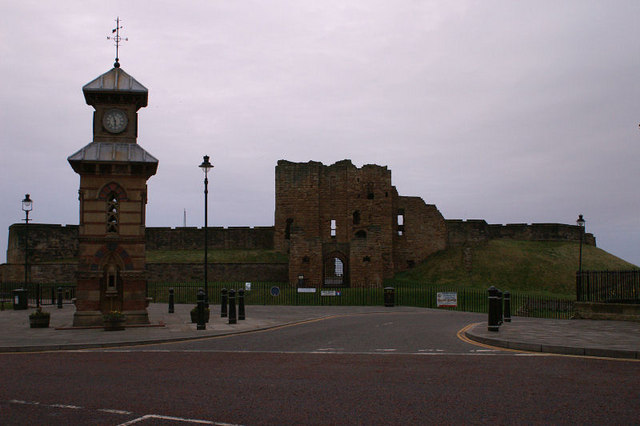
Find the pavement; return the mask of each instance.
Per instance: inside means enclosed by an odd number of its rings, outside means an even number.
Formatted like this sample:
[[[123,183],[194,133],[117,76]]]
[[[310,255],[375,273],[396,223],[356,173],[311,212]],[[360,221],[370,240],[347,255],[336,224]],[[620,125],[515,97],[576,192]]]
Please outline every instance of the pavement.
[[[212,309],[210,322],[205,330],[196,330],[196,325],[190,322],[190,310],[194,305],[175,305],[175,313],[168,314],[168,304],[150,304],[148,310],[151,325],[145,326],[130,326],[122,331],[104,331],[101,327],[87,328],[72,328],[75,306],[65,304],[62,310],[50,305],[42,307],[51,314],[50,328],[29,328],[28,314],[34,310],[0,310],[0,352],[29,352],[113,347],[161,343],[266,330],[335,316],[371,313],[421,309],[400,307],[388,308],[380,307],[326,306],[269,306],[253,305],[247,306],[247,319],[228,325],[228,318],[221,318],[218,311]],[[503,323],[498,332],[488,331],[487,322],[471,324],[463,329],[465,338],[481,344],[521,351],[615,358],[640,359],[640,322],[585,320],[560,320],[513,317],[511,322]]]

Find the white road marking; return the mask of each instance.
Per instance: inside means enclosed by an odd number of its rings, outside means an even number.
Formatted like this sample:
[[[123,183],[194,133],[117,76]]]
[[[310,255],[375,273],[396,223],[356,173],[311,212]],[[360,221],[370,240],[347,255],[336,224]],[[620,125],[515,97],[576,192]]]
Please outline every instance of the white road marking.
[[[83,409],[83,407],[70,405],[58,404],[50,404],[49,407],[56,408],[76,409]]]
[[[344,348],[319,348],[315,350],[321,352],[326,351],[344,351]]]
[[[227,423],[222,423],[196,419],[190,419],[177,417],[149,414],[118,425],[119,426],[126,426],[130,425],[150,419],[154,419],[167,420],[190,423],[203,424],[215,425],[220,426],[239,426]]]
[[[123,410],[109,409],[98,409],[97,411],[113,414],[128,415],[134,414],[132,412]]]
[[[375,351],[380,352],[393,352],[397,351],[397,349],[391,348],[378,348],[380,349],[375,349]]]
[[[187,423],[206,424],[220,426],[240,426],[236,424],[224,423],[198,419],[193,419],[153,414],[148,414],[118,425],[121,426],[125,426],[141,422],[150,419],[154,419],[167,420]],[[9,400],[8,403],[30,405],[44,407],[54,408],[77,409],[75,410],[86,409],[85,407],[63,404],[45,404],[35,401],[13,400]],[[112,414],[125,415],[130,415],[134,413],[125,410],[107,409],[97,409],[96,411]]]

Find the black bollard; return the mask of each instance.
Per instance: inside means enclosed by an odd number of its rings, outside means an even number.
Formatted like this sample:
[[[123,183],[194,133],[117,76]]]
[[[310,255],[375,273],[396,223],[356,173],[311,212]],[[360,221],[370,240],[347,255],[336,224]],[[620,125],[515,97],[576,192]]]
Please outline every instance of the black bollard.
[[[236,303],[235,291],[231,288],[228,293],[229,305],[229,309],[228,316],[229,314],[228,323],[231,324],[235,324],[237,323],[236,314],[236,308],[235,301]]]
[[[169,290],[169,298],[168,313],[174,313],[174,290],[175,289],[171,288]]]
[[[58,309],[62,309],[63,307],[62,297],[63,293],[62,287],[58,287],[57,292],[57,307]]]
[[[488,322],[488,331],[499,331],[500,322],[501,316],[500,307],[499,290],[492,285],[488,290],[489,297]]]
[[[238,290],[238,320],[245,320],[245,306],[244,295],[244,291],[245,290],[242,289]]]
[[[510,308],[511,299],[510,292],[506,291],[504,293],[504,322],[511,322],[511,306]]]
[[[206,330],[205,313],[205,296],[204,289],[200,288],[197,295],[197,330]]]
[[[228,289],[224,288],[221,291],[221,317],[227,317],[227,302],[228,301],[227,294],[227,290]]]
[[[502,325],[503,323],[503,293],[502,291],[498,289],[498,297],[499,301],[498,306],[499,313],[498,314],[499,325]]]

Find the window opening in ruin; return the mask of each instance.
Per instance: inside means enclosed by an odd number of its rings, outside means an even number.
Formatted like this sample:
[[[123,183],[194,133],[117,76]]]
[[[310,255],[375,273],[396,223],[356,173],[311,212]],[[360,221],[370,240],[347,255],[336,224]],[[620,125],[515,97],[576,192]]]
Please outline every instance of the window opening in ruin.
[[[325,267],[325,271],[324,286],[340,286],[344,285],[344,262],[340,258],[336,257],[332,257],[326,260]]]
[[[112,192],[107,196],[106,209],[106,213],[107,217],[106,232],[109,233],[118,233],[119,213],[119,204],[116,192]]]
[[[370,199],[374,199],[374,194],[373,185],[372,183],[368,183],[367,186],[367,198]]]
[[[367,236],[367,235],[366,231],[362,230],[360,230],[355,233],[356,238],[366,238]]]
[[[292,218],[288,218],[286,221],[285,234],[285,239],[288,240],[290,239],[291,232],[291,228],[293,221],[293,219]]]
[[[363,262],[370,262],[371,260],[370,256],[367,256],[363,257]]]
[[[331,237],[335,237],[337,232],[337,228],[336,221],[335,219],[332,219],[330,223],[330,235]]]
[[[304,256],[302,260],[303,260],[303,263],[309,263],[310,261],[310,260],[309,256]]]
[[[404,211],[405,210],[402,209],[398,210],[397,219],[397,235],[401,237],[404,233]]]
[[[353,223],[354,225],[358,225],[360,222],[360,214],[359,210],[357,210],[353,212]]]
[[[343,275],[343,263],[339,258],[335,258],[334,260],[335,270],[335,276],[340,277],[344,276]]]
[[[413,268],[415,265],[415,261],[413,260],[407,260],[407,264],[408,268]]]

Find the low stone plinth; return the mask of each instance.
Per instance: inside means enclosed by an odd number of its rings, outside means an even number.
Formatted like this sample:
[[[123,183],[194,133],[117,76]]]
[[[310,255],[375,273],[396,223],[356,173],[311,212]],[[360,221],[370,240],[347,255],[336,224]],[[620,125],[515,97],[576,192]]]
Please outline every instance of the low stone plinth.
[[[633,321],[640,321],[640,304],[607,303],[591,302],[576,302],[574,306],[575,314],[575,318],[585,319],[604,320]]]

